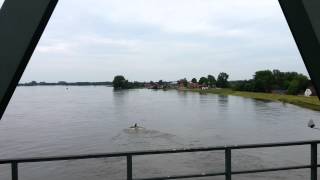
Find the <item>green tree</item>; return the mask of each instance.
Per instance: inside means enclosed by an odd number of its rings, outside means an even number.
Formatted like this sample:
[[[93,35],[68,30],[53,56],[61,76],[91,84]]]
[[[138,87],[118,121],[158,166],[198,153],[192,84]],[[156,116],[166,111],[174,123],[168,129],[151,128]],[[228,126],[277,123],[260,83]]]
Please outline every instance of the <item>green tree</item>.
[[[293,84],[297,85],[298,89],[299,92],[295,92],[298,93],[305,90],[308,87],[309,81],[308,77],[302,74],[298,74],[297,72],[282,72],[278,70],[273,70],[274,81],[274,85],[273,88],[276,89],[288,90],[291,84],[291,90],[293,85]],[[292,82],[293,80],[297,80],[297,82]],[[298,83],[298,84],[295,83],[299,82]]]
[[[197,80],[198,79],[194,78],[190,81],[193,83],[197,83]]]
[[[216,84],[216,80],[214,76],[212,75],[208,75],[207,80],[208,78],[208,84],[211,88],[215,86]]]
[[[299,80],[295,80],[297,79],[291,81],[289,86],[288,89],[288,94],[292,95],[296,95],[298,94],[300,90],[299,88],[300,84]]]
[[[272,71],[274,80],[273,85],[273,87],[271,88],[275,89],[286,90],[288,87],[285,77],[285,73],[280,71],[280,70],[275,69],[275,70]]]
[[[218,76],[216,83],[216,86],[220,88],[225,88],[229,87],[229,83],[228,81],[229,75],[227,73],[223,72],[221,72]]]
[[[255,90],[255,91],[260,92],[271,92],[274,81],[274,77],[272,72],[269,70],[264,70],[262,71],[257,71],[254,76]]]
[[[115,76],[113,82],[112,82],[114,89],[125,89],[129,88],[129,85],[128,80],[125,79],[124,76],[120,75],[116,75],[118,76]]]
[[[254,91],[254,81],[252,80],[246,80],[242,81],[238,81],[233,88],[233,90],[238,91]]]
[[[309,80],[307,76],[306,78],[306,76],[302,74],[298,74],[294,79],[294,80],[298,80],[299,82],[299,92],[304,91],[305,91],[305,90],[308,86],[310,81]]]
[[[201,77],[199,80],[199,84],[204,85],[208,85],[208,79],[205,77]]]
[[[32,81],[28,84],[31,86],[36,86],[37,84],[37,82],[36,81]]]

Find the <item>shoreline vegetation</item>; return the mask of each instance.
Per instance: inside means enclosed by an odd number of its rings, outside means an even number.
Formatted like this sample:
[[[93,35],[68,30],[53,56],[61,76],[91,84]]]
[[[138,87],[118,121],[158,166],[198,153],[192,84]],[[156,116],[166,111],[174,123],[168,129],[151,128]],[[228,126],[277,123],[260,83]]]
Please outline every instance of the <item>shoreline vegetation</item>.
[[[247,80],[229,81],[228,82],[229,76],[226,72],[220,72],[217,76],[209,75],[198,78],[200,79],[192,78],[190,82],[185,78],[175,81],[166,81],[160,80],[157,82],[149,81],[151,82],[143,82],[135,81],[131,82],[122,75],[116,75],[112,82],[108,81],[102,82],[75,82],[71,83],[63,81],[60,81],[56,83],[51,83],[31,81],[32,82],[19,84],[19,86],[96,86],[107,86],[112,87],[116,90],[137,89],[145,88],[148,89],[163,89],[161,90],[175,89],[183,91],[187,91],[203,93],[210,93],[214,94],[239,96],[261,100],[283,102],[318,111],[320,111],[320,102],[317,96],[317,93],[311,82],[307,76],[294,72],[282,72],[279,70],[263,70],[255,72],[252,79]]]
[[[223,95],[241,96],[242,97],[268,101],[275,101],[292,104],[301,107],[313,110],[320,111],[320,101],[317,96],[312,96],[308,97],[300,95],[295,95],[275,94],[271,93],[251,92],[239,91],[235,91],[231,89],[203,89],[205,90],[199,89],[193,89],[185,88],[179,90],[184,91],[188,91],[193,92],[214,94]]]
[[[313,110],[320,111],[320,102],[316,94],[315,90],[307,76],[294,72],[282,72],[279,70],[263,70],[255,72],[252,79],[239,81],[228,81],[229,75],[224,72],[220,72],[217,77],[217,79],[212,75],[201,77],[198,81],[195,77],[190,81],[184,78],[177,81],[165,82],[161,80],[157,82],[150,81],[149,83],[129,82],[124,76],[120,75],[115,76],[113,82],[113,86],[115,90],[129,89],[142,87],[150,89],[161,89],[165,90],[170,89],[175,89],[183,91],[187,91],[203,93],[207,93],[225,95],[231,95],[268,101],[276,101],[295,105]]]

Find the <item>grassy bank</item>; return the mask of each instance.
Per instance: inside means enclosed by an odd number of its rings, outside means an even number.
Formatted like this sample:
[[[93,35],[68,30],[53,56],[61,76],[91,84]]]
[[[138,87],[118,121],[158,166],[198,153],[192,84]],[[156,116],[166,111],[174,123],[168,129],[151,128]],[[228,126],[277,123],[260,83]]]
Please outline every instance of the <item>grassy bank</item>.
[[[283,95],[267,93],[244,92],[240,91],[234,91],[230,89],[210,89],[206,90],[194,89],[186,89],[186,91],[190,91],[202,93],[210,93],[224,95],[229,95],[240,96],[248,98],[252,98],[260,100],[278,101],[293,104],[302,107],[314,110],[320,111],[320,102],[318,98],[319,97],[307,97],[303,96]]]

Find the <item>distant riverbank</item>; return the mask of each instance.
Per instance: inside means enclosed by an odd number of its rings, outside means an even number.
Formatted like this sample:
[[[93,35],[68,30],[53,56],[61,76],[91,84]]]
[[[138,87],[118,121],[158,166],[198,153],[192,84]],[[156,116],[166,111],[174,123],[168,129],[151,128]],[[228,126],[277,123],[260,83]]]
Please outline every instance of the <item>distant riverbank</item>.
[[[320,111],[320,102],[317,96],[307,97],[303,96],[285,95],[266,93],[247,92],[239,91],[234,91],[230,89],[209,89],[205,90],[197,89],[182,89],[185,91],[189,91],[203,93],[208,93],[224,95],[230,95],[239,96],[256,99],[260,100],[279,101],[281,102],[293,104],[302,107],[318,111]]]
[[[52,83],[46,82],[42,82],[30,81],[32,82],[24,83],[19,83],[18,86],[112,86],[112,82],[107,81],[105,82],[71,82],[61,81]]]

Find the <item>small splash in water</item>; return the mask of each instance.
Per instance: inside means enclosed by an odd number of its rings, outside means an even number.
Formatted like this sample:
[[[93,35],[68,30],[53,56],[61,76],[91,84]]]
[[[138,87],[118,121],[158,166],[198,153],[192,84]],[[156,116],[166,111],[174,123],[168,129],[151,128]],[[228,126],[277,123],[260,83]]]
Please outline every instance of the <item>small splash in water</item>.
[[[168,133],[164,133],[156,130],[149,130],[145,128],[140,127],[138,128],[132,128],[124,129],[123,131],[125,134],[132,135],[139,135],[139,137],[146,138],[171,138],[176,136]],[[133,137],[135,136],[131,136]]]
[[[112,138],[112,141],[127,150],[131,150],[152,149],[176,147],[181,147],[183,146],[182,142],[183,140],[179,138],[175,135],[158,131],[156,130],[151,130],[144,128],[129,128],[125,129],[117,135]]]

